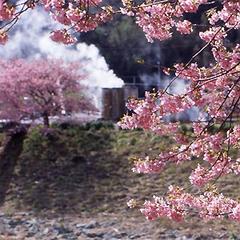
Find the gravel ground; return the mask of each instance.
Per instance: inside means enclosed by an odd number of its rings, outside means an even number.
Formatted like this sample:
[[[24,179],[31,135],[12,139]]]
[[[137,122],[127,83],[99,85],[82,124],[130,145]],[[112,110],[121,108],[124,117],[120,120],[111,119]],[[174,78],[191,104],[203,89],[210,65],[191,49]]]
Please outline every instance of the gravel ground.
[[[36,217],[33,213],[19,212],[12,214],[0,212],[0,240],[6,240],[10,239],[19,240],[33,240],[44,239],[48,240],[63,239],[79,240],[90,239],[98,240],[117,239],[135,239],[144,240],[167,239],[189,240],[220,239],[240,239],[233,235],[229,235],[222,227],[222,231],[217,232],[207,232],[204,234],[195,229],[180,229],[179,227],[175,228],[163,226],[159,225],[159,222],[148,222],[143,220],[141,223],[138,219],[131,218],[125,219],[118,219],[117,215],[111,214],[103,214],[99,215],[95,218],[84,218],[76,216],[52,216],[52,218],[45,216],[40,216]]]

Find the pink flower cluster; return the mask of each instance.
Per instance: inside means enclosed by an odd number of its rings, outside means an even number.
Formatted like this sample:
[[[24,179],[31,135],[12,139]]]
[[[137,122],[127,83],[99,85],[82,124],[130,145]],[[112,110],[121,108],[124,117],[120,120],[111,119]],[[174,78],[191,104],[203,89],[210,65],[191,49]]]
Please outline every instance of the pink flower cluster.
[[[55,42],[61,42],[65,44],[70,44],[75,43],[77,39],[75,38],[71,38],[70,34],[66,31],[68,30],[56,30],[51,33],[50,38]]]
[[[231,167],[235,174],[239,175],[240,173],[240,158],[236,159],[236,162],[232,164],[232,166]]]
[[[153,160],[148,157],[145,157],[147,158],[143,161],[140,159],[134,161],[134,165],[135,165],[132,171],[138,173],[144,173],[153,174],[161,172],[164,169],[165,163],[159,159],[153,159]]]
[[[219,27],[213,27],[208,30],[204,32],[200,32],[199,35],[201,39],[209,43],[214,46],[218,47],[222,46],[223,40],[223,39],[227,37],[227,35],[224,29],[225,28]]]
[[[5,45],[8,40],[9,36],[6,34],[6,30],[4,29],[0,29],[0,44]]]
[[[145,215],[146,215],[147,220],[152,220],[161,217],[167,217],[174,221],[175,221],[179,222],[184,220],[184,217],[185,213],[183,208],[179,205],[172,206],[165,201],[161,198],[154,196],[153,197],[155,201],[153,204],[151,201],[145,201],[144,206],[144,208],[139,210]]]
[[[240,5],[239,1],[224,1],[223,4],[223,8],[219,11],[212,11],[211,16],[208,20],[209,20],[210,24],[214,25],[215,24],[220,20],[221,20],[224,22],[226,22],[226,27],[231,28],[239,29],[240,28],[240,24],[239,22],[240,18],[240,14],[239,9],[240,9]]]
[[[188,212],[199,210],[199,214],[202,218],[207,219],[221,219],[227,216],[231,219],[235,221],[240,221],[240,205],[238,202],[226,197],[222,194],[218,194],[216,190],[208,191],[201,195],[197,196],[192,195],[184,192],[180,187],[170,186],[169,189],[168,196],[165,200],[162,198],[153,195],[154,202],[149,201],[145,201],[144,208],[139,210],[146,216],[147,220],[152,220],[161,217],[167,217],[174,221],[183,221],[187,215],[187,211]]]
[[[50,12],[52,19],[61,23],[64,25],[72,27],[76,32],[86,32],[90,31],[94,29],[98,26],[100,22],[104,22],[112,18],[113,10],[111,6],[106,6],[101,8],[102,12],[98,13],[92,13],[91,10],[95,8],[102,1],[100,0],[88,1],[86,6],[79,6],[79,2],[75,1],[67,3],[65,0],[58,1],[54,0],[44,0],[43,2],[45,10]],[[75,42],[74,38],[72,38],[68,32],[67,37],[62,34],[65,30],[59,30],[55,31],[57,36],[51,37],[51,38],[58,39],[56,40],[65,44],[70,44]]]
[[[191,174],[189,178],[191,183],[197,186],[201,186],[205,185],[208,181],[212,180],[214,175],[213,175],[212,171],[206,169],[199,164],[198,165],[198,166]]]
[[[174,10],[170,4],[157,4],[159,5],[155,5],[148,7],[143,8],[143,10],[137,12],[137,19],[136,23],[143,29],[149,42],[153,42],[153,38],[159,39],[161,41],[169,38],[173,35],[170,31],[170,30],[174,25],[174,21],[172,17],[173,13]]]
[[[136,201],[133,199],[132,199],[128,201],[127,204],[129,208],[134,208],[136,205]]]
[[[183,34],[190,34],[193,30],[193,26],[191,22],[187,20],[183,20],[185,21],[178,21],[176,24],[176,26],[177,30]]]
[[[15,10],[14,8],[7,5],[7,1],[0,0],[0,21],[3,21],[12,19],[14,16]]]
[[[226,50],[226,48],[222,48],[220,52],[217,48],[213,47],[215,48],[212,49],[213,55],[216,60],[219,64],[222,69],[227,70],[232,68],[234,73],[235,70],[236,72],[236,68],[239,64],[240,58],[240,44],[238,44],[233,48],[232,52]]]
[[[182,10],[180,11],[189,12],[196,12],[201,4],[205,3],[208,1],[206,0],[179,0],[178,3],[180,5],[176,7],[178,7]]]

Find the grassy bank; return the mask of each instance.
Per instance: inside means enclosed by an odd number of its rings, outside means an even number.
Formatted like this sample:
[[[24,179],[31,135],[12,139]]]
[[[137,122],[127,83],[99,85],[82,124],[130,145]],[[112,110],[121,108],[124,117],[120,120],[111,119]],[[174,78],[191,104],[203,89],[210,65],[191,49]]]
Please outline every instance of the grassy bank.
[[[77,214],[81,216],[92,216],[104,212],[140,217],[144,221],[144,216],[140,216],[138,209],[128,209],[126,203],[130,198],[135,198],[143,202],[146,199],[151,199],[152,195],[165,195],[168,185],[175,184],[185,187],[189,185],[188,178],[191,171],[198,164],[199,158],[179,165],[169,165],[165,172],[153,175],[136,174],[131,171],[131,165],[128,159],[134,156],[143,157],[149,154],[156,156],[161,151],[165,151],[172,143],[170,136],[159,136],[150,132],[138,130],[133,131],[121,130],[111,122],[93,122],[88,124],[79,125],[59,124],[53,124],[52,129],[47,132],[40,128],[36,129],[30,129],[24,140],[21,153],[18,157],[5,198],[2,208],[10,213],[17,210],[24,211],[33,211],[37,213],[50,212],[61,214]],[[217,182],[228,196],[239,198],[239,177],[228,175]],[[203,227],[205,223],[197,221],[189,221],[190,226],[198,223],[198,227]],[[169,226],[173,225],[168,220],[161,220],[161,224]],[[217,223],[234,226],[225,219]],[[192,131],[186,124],[181,131]],[[4,145],[4,135],[0,143]],[[194,214],[192,219],[197,219]]]

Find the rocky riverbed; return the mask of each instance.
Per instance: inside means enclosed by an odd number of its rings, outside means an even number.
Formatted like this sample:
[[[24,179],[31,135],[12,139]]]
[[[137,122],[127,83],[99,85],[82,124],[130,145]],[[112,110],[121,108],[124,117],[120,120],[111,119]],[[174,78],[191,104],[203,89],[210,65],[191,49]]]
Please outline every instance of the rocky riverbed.
[[[186,228],[169,226],[168,229],[165,222],[161,227],[161,222],[148,222],[142,219],[142,222],[133,217],[119,220],[117,215],[113,214],[103,214],[99,215],[95,218],[84,218],[77,216],[66,215],[49,217],[47,216],[37,216],[33,213],[21,212],[17,212],[13,214],[1,212],[0,215],[0,239],[3,240],[23,240],[27,239],[32,240],[44,239],[48,240],[62,239],[77,240],[92,239],[96,240],[119,239],[134,239],[145,240],[166,239],[191,240],[214,239],[239,239],[233,233],[232,235],[223,227],[218,232],[214,231],[209,228],[209,231],[201,232],[203,230]]]

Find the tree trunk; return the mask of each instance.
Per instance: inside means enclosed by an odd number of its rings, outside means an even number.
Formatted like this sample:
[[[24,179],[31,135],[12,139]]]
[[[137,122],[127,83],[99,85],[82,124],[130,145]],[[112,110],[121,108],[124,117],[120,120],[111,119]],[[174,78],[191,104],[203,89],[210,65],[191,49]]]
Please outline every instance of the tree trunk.
[[[43,118],[43,122],[45,127],[49,128],[50,124],[49,123],[49,116],[48,115],[44,115]]]

